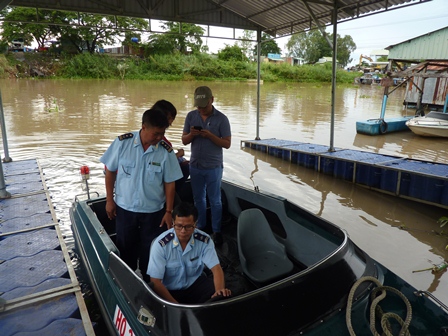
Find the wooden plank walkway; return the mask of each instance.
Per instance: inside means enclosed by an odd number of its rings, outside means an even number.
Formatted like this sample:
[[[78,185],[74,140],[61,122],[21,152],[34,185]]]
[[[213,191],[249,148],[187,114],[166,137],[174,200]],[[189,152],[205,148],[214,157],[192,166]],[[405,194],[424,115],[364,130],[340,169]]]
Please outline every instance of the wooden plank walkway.
[[[348,149],[337,148],[333,151],[329,152],[329,146],[278,139],[264,139],[260,140],[241,140],[241,147],[251,148],[317,171],[329,175],[349,181],[364,187],[392,195],[448,209],[448,165],[424,161],[414,160],[398,157]]]
[[[0,200],[0,336],[18,335],[95,335],[94,330],[88,314],[78,281],[65,243],[63,239],[41,168],[36,160],[26,160],[14,162],[3,163],[6,186],[11,198]]]

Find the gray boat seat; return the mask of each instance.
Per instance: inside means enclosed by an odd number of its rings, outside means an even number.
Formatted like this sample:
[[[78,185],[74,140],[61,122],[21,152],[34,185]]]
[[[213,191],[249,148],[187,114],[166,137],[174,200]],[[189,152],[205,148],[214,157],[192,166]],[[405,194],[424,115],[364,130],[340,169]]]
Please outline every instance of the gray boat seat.
[[[263,213],[258,209],[248,209],[241,212],[238,219],[237,238],[239,256],[243,272],[251,281],[257,285],[263,285],[276,281],[292,272],[294,265],[288,258],[284,245],[279,242],[275,237]]]

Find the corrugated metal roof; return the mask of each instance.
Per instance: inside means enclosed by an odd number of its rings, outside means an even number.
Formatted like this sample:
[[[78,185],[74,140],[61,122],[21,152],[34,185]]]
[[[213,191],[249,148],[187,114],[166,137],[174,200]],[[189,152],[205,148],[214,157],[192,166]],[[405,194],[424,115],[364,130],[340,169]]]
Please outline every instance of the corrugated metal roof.
[[[431,32],[388,47],[389,53],[388,58],[399,61],[412,61],[435,60],[446,60],[448,57],[448,25],[447,27]]]
[[[434,78],[448,77],[448,61],[427,61],[420,63],[410,67],[405,70],[394,73],[394,77],[422,77],[429,78],[433,77]]]
[[[144,18],[168,21],[173,21],[252,30],[259,30],[267,32],[276,37],[286,36],[316,27],[316,22],[323,27],[331,24],[332,10],[336,3],[338,7],[338,22],[348,20],[392,10],[399,6],[405,6],[423,3],[432,0],[291,0],[125,0],[0,0],[0,10],[7,5],[59,10],[86,12],[101,14]]]

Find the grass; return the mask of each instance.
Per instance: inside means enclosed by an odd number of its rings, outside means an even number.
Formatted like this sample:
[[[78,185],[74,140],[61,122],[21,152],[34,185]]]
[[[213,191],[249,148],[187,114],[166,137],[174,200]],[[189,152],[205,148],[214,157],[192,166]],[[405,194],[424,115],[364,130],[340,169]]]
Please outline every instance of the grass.
[[[234,61],[230,62],[220,60],[207,54],[189,55],[174,54],[170,55],[153,55],[144,59],[134,56],[120,57],[112,57],[106,54],[52,55],[40,53],[24,53],[26,63],[41,68],[47,68],[45,73],[47,77],[55,78],[88,79],[157,80],[186,81],[206,80],[241,81],[257,78],[257,64],[253,62]],[[294,66],[287,64],[261,63],[261,79],[266,82],[277,82],[330,83],[332,78],[332,72],[331,65],[308,65]],[[7,77],[6,72],[10,77],[12,72],[17,71],[16,77],[25,77],[19,70],[24,67],[17,66],[18,60],[11,55],[0,57],[0,76]],[[338,69],[336,79],[338,84],[351,84],[359,74]]]

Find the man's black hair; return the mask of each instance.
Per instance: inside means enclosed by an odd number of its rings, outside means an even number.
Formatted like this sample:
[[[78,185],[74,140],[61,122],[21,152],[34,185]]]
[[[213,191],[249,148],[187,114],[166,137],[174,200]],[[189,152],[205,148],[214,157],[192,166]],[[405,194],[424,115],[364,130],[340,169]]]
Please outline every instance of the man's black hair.
[[[160,110],[156,109],[150,109],[145,111],[142,117],[142,124],[152,127],[166,128],[170,126],[169,125],[168,119],[165,113]]]
[[[174,208],[173,213],[173,219],[176,219],[176,217],[188,217],[192,215],[195,223],[198,217],[198,212],[196,208],[193,204],[186,202],[181,202]]]
[[[159,100],[150,108],[153,109],[157,109],[162,111],[163,112],[169,117],[171,116],[174,120],[176,118],[177,114],[177,110],[174,105],[170,102],[162,99],[163,100]]]

